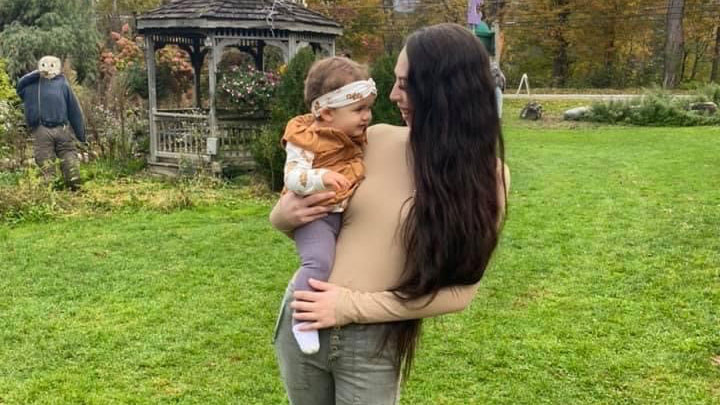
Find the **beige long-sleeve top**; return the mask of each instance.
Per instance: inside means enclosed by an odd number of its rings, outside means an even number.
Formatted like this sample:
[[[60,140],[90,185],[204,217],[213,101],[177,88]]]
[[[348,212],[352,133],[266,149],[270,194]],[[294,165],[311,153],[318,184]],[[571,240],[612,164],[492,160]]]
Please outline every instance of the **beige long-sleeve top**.
[[[368,128],[368,142],[365,153],[366,178],[356,191],[345,212],[343,226],[337,242],[335,261],[329,281],[344,288],[336,308],[337,324],[386,322],[429,317],[461,310],[468,306],[477,291],[478,285],[454,286],[442,288],[432,301],[428,304],[431,297],[422,298],[409,302],[401,300],[388,291],[398,284],[405,263],[405,253],[399,233],[400,225],[406,216],[413,193],[412,176],[408,162],[408,128],[381,124]],[[282,220],[272,213],[271,220],[276,227],[282,229]],[[506,173],[506,183],[509,184],[509,177]]]

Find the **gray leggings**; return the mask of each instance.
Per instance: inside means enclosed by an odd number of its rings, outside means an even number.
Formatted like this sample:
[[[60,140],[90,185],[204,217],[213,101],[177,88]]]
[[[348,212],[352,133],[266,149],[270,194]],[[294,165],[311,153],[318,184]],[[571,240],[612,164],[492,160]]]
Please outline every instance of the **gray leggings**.
[[[384,324],[353,324],[319,331],[320,349],[318,353],[307,355],[301,352],[291,330],[292,309],[289,304],[292,300],[292,283],[286,291],[277,321],[273,340],[284,384],[291,405],[393,405],[398,403],[399,393],[399,374],[394,362],[394,349],[389,347],[378,353],[383,337]]]
[[[307,281],[312,278],[326,282],[329,278],[335,255],[335,247],[337,236],[341,227],[342,213],[332,213],[327,216],[311,222],[295,230],[293,235],[301,262],[301,266],[295,278],[294,286],[295,290],[304,291],[313,290]]]

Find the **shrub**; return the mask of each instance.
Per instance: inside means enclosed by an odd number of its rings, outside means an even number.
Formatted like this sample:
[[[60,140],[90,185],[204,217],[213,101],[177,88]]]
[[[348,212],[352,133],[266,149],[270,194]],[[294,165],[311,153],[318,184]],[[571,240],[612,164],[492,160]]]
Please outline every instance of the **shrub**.
[[[597,103],[592,106],[590,114],[586,115],[583,119],[589,121],[613,124],[625,124],[643,126],[687,126],[720,125],[720,113],[713,116],[689,110],[690,101],[710,101],[710,97],[720,97],[720,90],[707,90],[710,96],[700,95],[692,99],[682,98],[676,98],[669,94],[661,91],[654,91],[641,98],[625,101],[605,103]]]
[[[128,24],[124,24],[120,32],[111,32],[111,38],[114,43],[113,47],[102,49],[99,60],[99,69],[101,73],[101,81],[108,82],[119,75],[124,75],[126,96],[136,95],[148,99],[148,74],[145,64],[142,37],[133,35]],[[158,101],[171,97],[181,100],[183,94],[189,90],[193,82],[193,69],[188,60],[188,53],[174,45],[168,45],[159,50],[156,54],[156,85]]]
[[[10,158],[12,167],[19,167],[28,154],[29,149],[28,144],[28,136],[24,121],[24,117],[19,105],[8,101],[0,100],[0,157],[5,157]]]
[[[15,89],[10,82],[9,76],[6,72],[6,64],[4,60],[0,59],[0,101],[18,102],[18,98]]]
[[[61,211],[67,202],[63,194],[57,192],[49,185],[44,184],[38,169],[34,167],[30,167],[14,179],[16,183],[8,187],[0,187],[0,222],[13,224],[25,221],[43,221],[51,218]]]
[[[251,153],[256,163],[256,169],[263,178],[270,189],[274,191],[278,191],[283,188],[284,178],[283,170],[285,161],[285,152],[281,146],[280,141],[284,128],[285,127],[272,123],[260,129],[262,130],[253,138],[249,145]]]
[[[700,101],[711,101],[720,106],[720,84],[711,83],[698,89],[699,95],[705,99]]]
[[[257,165],[257,169],[272,190],[277,191],[281,189],[283,184],[283,172],[285,153],[280,143],[287,121],[295,116],[307,113],[308,109],[304,101],[304,81],[310,67],[315,60],[315,55],[308,47],[298,53],[291,61],[282,77],[272,100],[271,117],[270,123],[263,128],[258,135],[252,138],[250,142],[250,150]]]
[[[5,70],[5,62],[0,58],[0,156],[8,160],[8,162],[4,162],[0,169],[14,168],[19,167],[26,156],[28,151],[27,133],[24,123],[24,117],[20,105],[20,100],[16,93],[15,89],[11,84],[8,76]]]
[[[111,80],[109,87],[112,91],[104,97],[89,89],[80,87],[76,88],[76,95],[82,107],[85,118],[88,142],[94,156],[120,163],[143,156],[147,151],[149,143],[149,125],[147,113],[143,105],[130,102],[125,94],[124,75],[119,74]]]
[[[273,104],[272,117],[274,121],[282,120],[286,121],[295,116],[307,113],[309,109],[304,100],[304,82],[308,72],[316,57],[310,48],[304,48],[293,58],[282,76],[281,81],[277,89]]]

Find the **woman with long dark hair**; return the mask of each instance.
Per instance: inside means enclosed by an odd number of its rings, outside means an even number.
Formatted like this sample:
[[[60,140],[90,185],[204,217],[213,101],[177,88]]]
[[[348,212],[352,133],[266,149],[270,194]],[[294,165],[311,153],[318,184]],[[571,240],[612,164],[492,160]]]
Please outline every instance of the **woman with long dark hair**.
[[[365,153],[366,179],[350,202],[337,245],[336,261],[329,282],[310,282],[317,291],[287,292],[286,301],[278,321],[275,343],[286,388],[292,404],[395,404],[400,377],[409,375],[423,318],[461,310],[470,303],[497,244],[504,212],[508,181],[507,169],[503,162],[504,150],[488,56],[479,40],[468,30],[455,24],[442,24],[419,30],[409,37],[395,67],[396,81],[390,97],[396,103],[409,127],[378,125],[368,128],[368,144]],[[325,193],[302,199],[288,194],[281,198],[270,217],[276,228],[287,231],[326,213],[323,207],[314,205],[331,194]],[[291,317],[310,323],[311,328],[320,329],[321,351],[313,356],[304,355],[293,346],[289,329]]]

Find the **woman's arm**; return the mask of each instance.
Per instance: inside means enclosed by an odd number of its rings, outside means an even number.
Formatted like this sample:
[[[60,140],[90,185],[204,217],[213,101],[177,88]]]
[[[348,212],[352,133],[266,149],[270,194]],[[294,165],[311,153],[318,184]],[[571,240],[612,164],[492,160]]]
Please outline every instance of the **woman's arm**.
[[[330,283],[311,280],[310,284],[318,292],[304,291],[295,292],[292,308],[296,310],[295,319],[313,322],[308,328],[319,329],[351,323],[368,323],[387,322],[430,317],[463,310],[468,306],[476,294],[479,284],[445,287],[440,289],[434,298],[430,295],[407,302],[399,298],[389,291],[375,292],[365,292],[353,291]],[[504,210],[506,200],[510,185],[510,174],[507,166],[503,165],[498,171],[498,192],[500,207]]]
[[[314,220],[326,216],[332,208],[322,204],[336,195],[332,190],[315,194],[305,197],[301,197],[291,192],[283,194],[274,207],[269,217],[271,224],[277,229],[289,235],[296,228]]]
[[[296,300],[290,306],[297,311],[294,315],[296,319],[313,322],[307,329],[320,329],[335,326],[340,326],[352,323],[369,323],[388,322],[431,317],[463,310],[470,304],[480,284],[459,286],[451,286],[440,289],[435,297],[429,296],[422,297],[408,302],[399,298],[389,291],[375,292],[364,292],[354,291],[325,282],[310,279],[310,284],[318,292],[304,291],[297,291],[294,296]]]

